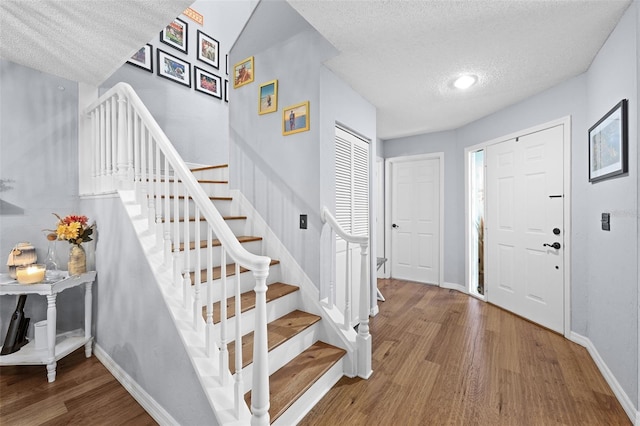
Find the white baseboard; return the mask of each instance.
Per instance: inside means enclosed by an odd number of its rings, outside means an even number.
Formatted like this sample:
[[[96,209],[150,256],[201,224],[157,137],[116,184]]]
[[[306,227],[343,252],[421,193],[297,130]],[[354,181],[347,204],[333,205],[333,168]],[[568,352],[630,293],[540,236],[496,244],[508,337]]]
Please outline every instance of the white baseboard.
[[[98,344],[94,344],[94,353],[95,356],[145,410],[159,425],[176,425],[179,423],[161,406],[122,369],[113,360]]]
[[[600,355],[594,344],[590,340],[590,339],[574,332],[571,332],[568,339],[586,348],[603,376],[609,385],[631,421],[635,425],[640,425],[640,412],[635,407],[633,402],[622,388],[617,380]]]
[[[444,282],[439,286],[442,288],[448,289],[452,289],[463,293],[468,295],[468,292],[465,286],[459,284],[446,282]]]

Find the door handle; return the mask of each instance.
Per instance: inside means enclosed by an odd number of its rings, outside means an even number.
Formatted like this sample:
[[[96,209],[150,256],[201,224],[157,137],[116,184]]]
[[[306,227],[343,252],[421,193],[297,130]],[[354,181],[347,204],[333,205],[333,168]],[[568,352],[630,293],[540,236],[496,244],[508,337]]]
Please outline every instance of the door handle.
[[[395,228],[399,228],[399,226],[398,225],[394,223],[393,225],[392,223],[392,227]]]
[[[544,243],[543,246],[545,247],[549,247],[553,248],[557,250],[561,248],[561,244],[559,242],[555,242],[551,244]]]

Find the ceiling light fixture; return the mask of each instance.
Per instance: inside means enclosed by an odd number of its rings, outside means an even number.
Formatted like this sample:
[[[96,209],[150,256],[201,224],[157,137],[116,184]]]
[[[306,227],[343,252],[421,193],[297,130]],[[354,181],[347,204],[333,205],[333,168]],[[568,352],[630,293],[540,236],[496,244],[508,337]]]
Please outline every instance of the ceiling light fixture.
[[[473,85],[477,82],[477,77],[473,75],[462,75],[454,81],[454,86],[459,89],[463,90],[467,89]]]

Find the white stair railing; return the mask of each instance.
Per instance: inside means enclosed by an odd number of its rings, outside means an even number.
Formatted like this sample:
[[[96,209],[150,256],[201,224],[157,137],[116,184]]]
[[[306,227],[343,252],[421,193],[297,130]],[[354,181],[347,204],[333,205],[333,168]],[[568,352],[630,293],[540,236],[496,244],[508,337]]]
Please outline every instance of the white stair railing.
[[[368,250],[369,240],[368,236],[358,236],[346,233],[326,206],[321,211],[321,218],[323,222],[328,224],[335,233],[341,238],[347,242],[347,259],[349,258],[348,243],[360,244],[361,262],[361,268],[359,288],[359,319],[358,332],[356,337],[357,363],[357,368],[358,376],[362,378],[369,378],[372,372],[372,343],[371,336],[369,332],[369,316],[370,290],[368,260]],[[353,284],[350,279],[349,268],[347,266],[347,277],[343,291],[345,292],[345,299],[344,324],[345,329],[350,327],[351,311],[350,302]],[[331,286],[329,298],[330,306],[335,296],[334,292],[339,291]]]
[[[245,268],[253,273],[256,292],[251,425],[269,425],[269,387],[266,300],[266,279],[269,273],[270,258],[250,253],[242,247],[212,202],[131,86],[120,82],[87,108],[82,123],[90,128],[90,140],[83,141],[82,151],[91,154],[91,161],[81,161],[80,178],[83,184],[90,182],[88,190],[82,195],[112,193],[119,189],[135,189],[136,198],[149,222],[149,230],[155,234],[157,247],[163,251],[166,266],[171,266],[174,286],[182,286],[183,307],[193,310],[186,320],[192,322],[194,330],[203,333],[211,363],[217,363],[221,386],[229,386],[234,396],[235,413],[238,419],[243,405],[241,365],[242,351],[240,309],[240,267]],[[228,332],[226,306],[227,258],[234,264],[235,272],[232,296],[236,296],[235,333]],[[220,241],[220,279],[217,285],[218,292],[214,293],[214,281],[211,239],[215,236]],[[228,383],[231,374],[228,367],[227,333],[235,337],[236,368],[234,384]],[[213,303],[220,300],[220,326],[216,335],[213,324]],[[190,218],[195,224],[193,247],[189,247],[191,239]],[[207,242],[201,245],[199,224],[206,223],[202,230]],[[184,227],[180,227],[180,216],[184,221]],[[207,309],[203,318],[203,305]]]

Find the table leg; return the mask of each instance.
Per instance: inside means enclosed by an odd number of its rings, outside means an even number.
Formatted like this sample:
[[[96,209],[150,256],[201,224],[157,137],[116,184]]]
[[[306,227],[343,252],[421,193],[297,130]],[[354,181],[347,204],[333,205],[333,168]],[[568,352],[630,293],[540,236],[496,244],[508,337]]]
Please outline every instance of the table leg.
[[[47,371],[48,382],[52,382],[55,381],[56,375],[56,361],[55,357],[56,335],[56,324],[57,320],[56,301],[56,293],[51,295],[47,295],[47,338],[48,348]]]
[[[85,344],[85,355],[88,359],[91,355],[92,351],[92,338],[91,340],[92,332],[92,283],[88,281],[85,285],[85,319],[84,326],[85,338],[87,341]]]

